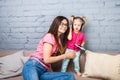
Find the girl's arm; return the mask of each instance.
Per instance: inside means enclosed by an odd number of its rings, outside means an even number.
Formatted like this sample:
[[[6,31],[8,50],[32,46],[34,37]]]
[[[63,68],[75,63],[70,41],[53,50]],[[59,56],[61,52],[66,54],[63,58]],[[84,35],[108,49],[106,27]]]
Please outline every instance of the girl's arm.
[[[43,59],[46,64],[53,63],[66,58],[74,58],[75,57],[75,53],[74,52],[70,52],[66,54],[64,54],[57,56],[51,56],[52,54],[52,44],[48,43],[44,43],[43,50],[43,55],[44,59]]]
[[[70,30],[67,38],[69,39],[67,40],[71,40],[72,38],[72,28],[70,26]]]
[[[83,41],[81,45],[81,47],[84,47],[85,43],[85,41]]]

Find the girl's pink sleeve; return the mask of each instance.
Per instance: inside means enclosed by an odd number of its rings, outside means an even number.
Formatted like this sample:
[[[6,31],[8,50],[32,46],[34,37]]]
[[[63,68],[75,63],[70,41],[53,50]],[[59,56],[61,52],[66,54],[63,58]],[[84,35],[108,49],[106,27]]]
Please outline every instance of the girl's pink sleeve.
[[[86,41],[86,38],[84,34],[83,35],[82,41]]]

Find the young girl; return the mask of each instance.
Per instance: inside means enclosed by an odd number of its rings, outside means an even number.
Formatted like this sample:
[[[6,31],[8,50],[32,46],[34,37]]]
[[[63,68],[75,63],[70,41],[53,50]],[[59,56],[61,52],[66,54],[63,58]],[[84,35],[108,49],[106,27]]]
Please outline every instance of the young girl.
[[[82,17],[77,17],[71,16],[70,20],[71,19],[72,22],[73,20],[72,28],[71,28],[69,33],[68,38],[67,46],[66,53],[71,51],[75,51],[76,56],[73,60],[74,64],[74,69],[75,71],[78,76],[81,76],[81,73],[78,71],[80,71],[79,62],[80,51],[81,49],[75,45],[79,45],[83,47],[84,47],[85,43],[85,38],[86,40],[84,33],[81,31],[83,26],[85,23],[86,18],[85,17],[81,18]],[[66,72],[68,64],[70,60],[71,59],[64,59],[63,62],[61,72]]]
[[[70,58],[71,59],[75,57],[75,55],[74,51],[68,52],[67,54],[63,54],[65,50],[67,38],[69,31],[69,23],[67,18],[63,16],[57,16],[54,20],[50,27],[49,32],[45,34],[41,40],[38,45],[38,47],[35,53],[31,55],[29,60],[25,63],[22,71],[23,79],[26,80],[74,80],[74,75],[72,73],[66,72],[67,73],[59,72],[49,72],[50,66],[50,64],[66,58]],[[60,54],[62,55],[54,56],[52,55],[57,53],[56,52],[62,53]],[[62,35],[63,37],[61,38],[60,36]],[[62,39],[62,43],[61,41]]]

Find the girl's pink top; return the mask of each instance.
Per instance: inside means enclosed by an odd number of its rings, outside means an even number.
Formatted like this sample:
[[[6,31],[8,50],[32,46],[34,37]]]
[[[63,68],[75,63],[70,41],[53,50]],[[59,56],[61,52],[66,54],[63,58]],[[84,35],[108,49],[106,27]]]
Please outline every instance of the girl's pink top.
[[[85,42],[86,38],[83,32],[80,32],[76,34],[75,32],[72,32],[72,39],[70,40],[68,40],[67,44],[67,48],[77,51],[81,50],[79,49],[81,48],[76,47],[75,44],[81,45],[84,40]]]

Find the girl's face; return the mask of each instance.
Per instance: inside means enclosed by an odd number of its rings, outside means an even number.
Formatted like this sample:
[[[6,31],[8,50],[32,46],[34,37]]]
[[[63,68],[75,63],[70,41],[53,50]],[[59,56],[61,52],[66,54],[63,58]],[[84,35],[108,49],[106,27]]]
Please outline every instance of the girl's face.
[[[78,19],[75,19],[73,23],[73,31],[77,33],[80,31],[82,23],[83,23],[82,20]]]
[[[64,19],[60,22],[62,23],[59,25],[58,31],[58,35],[59,35],[66,32],[67,28],[68,28],[67,24],[68,24],[66,19]]]

